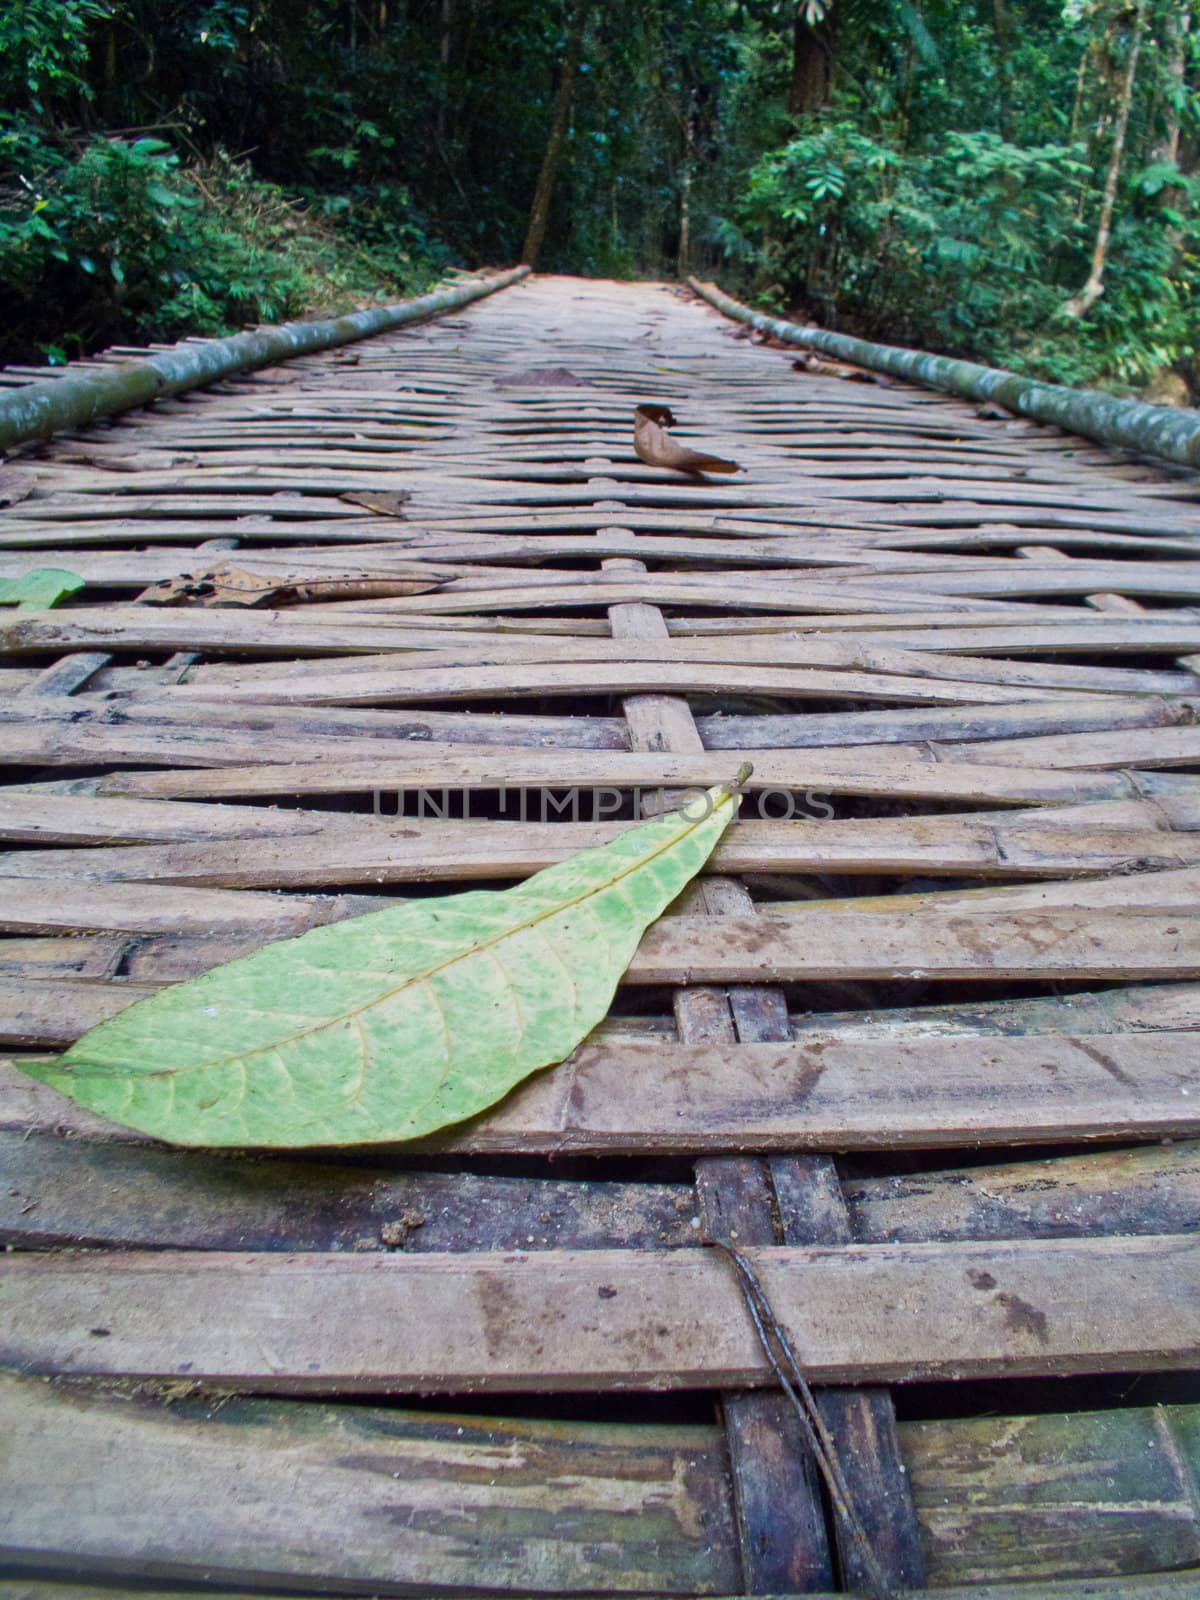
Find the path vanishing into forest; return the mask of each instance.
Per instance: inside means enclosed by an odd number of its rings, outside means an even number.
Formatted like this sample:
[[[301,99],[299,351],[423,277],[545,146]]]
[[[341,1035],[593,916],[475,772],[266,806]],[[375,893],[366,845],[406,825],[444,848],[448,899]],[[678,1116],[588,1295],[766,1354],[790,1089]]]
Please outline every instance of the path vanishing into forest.
[[[445,318],[232,379],[17,453],[4,470],[0,578],[63,566],[86,588],[55,611],[0,613],[0,1046],[0,1352],[0,1543],[18,1571],[70,1571],[82,1587],[118,1578],[328,1593],[801,1593],[887,1580],[916,1587],[1110,1575],[1115,1596],[1182,1596],[1200,1556],[1200,1396],[1178,1377],[1200,1361],[1200,476],[997,412],[762,344],[676,286],[533,277]],[[512,882],[626,826],[668,791],[729,780],[754,763],[742,812],[698,882],[645,936],[607,1020],[565,1065],[538,1075],[488,1114],[416,1147],[264,1158],[173,1149],[89,1115],[19,1070],[140,997],[261,945],[407,896]],[[756,1339],[734,1275],[709,1238],[745,1249],[812,1383],[872,1557],[829,1507],[799,1426]],[[633,453],[633,408],[668,405],[679,442],[741,463],[738,475],[705,479],[642,464]]]

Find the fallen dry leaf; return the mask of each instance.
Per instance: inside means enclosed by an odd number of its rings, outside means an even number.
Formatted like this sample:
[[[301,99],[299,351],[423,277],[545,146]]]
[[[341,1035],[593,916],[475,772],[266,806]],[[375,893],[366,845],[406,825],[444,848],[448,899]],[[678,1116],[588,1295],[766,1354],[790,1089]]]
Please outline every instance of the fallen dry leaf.
[[[534,368],[498,376],[494,381],[493,387],[499,389],[514,387],[587,387],[591,385],[589,380],[582,379],[562,366],[552,368]]]
[[[359,506],[382,515],[403,518],[406,514],[403,508],[412,498],[412,491],[406,490],[385,492],[361,491],[348,491],[338,495],[342,501]]]
[[[675,418],[667,406],[645,403],[637,406],[635,412],[634,447],[638,458],[648,465],[681,471],[693,476],[708,473],[732,474],[742,470],[738,463],[687,449],[669,436],[668,428],[675,425]]]
[[[0,507],[15,505],[27,497],[32,491],[37,480],[34,474],[21,472],[11,467],[0,467]]]
[[[182,574],[150,586],[137,599],[143,603],[162,605],[196,604],[205,607],[287,605],[307,602],[389,598],[432,592],[441,587],[445,580],[434,576],[373,578],[363,574],[346,573],[312,580],[279,580],[227,564],[196,574]]]
[[[871,383],[886,387],[894,386],[893,381],[885,375],[857,365],[828,359],[811,352],[807,352],[792,363],[794,369],[819,376],[839,378],[848,381]]]

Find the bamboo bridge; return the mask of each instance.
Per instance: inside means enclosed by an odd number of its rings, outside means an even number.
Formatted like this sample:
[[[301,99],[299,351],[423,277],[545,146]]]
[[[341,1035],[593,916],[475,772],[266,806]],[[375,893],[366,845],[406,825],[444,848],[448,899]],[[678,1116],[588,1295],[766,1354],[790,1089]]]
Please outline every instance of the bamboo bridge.
[[[1,611],[0,1069],[0,1533],[6,1597],[72,1600],[113,1594],[715,1595],[935,1591],[948,1596],[1181,1599],[1200,1584],[1200,483],[1195,469],[830,360],[730,321],[684,287],[508,275],[505,288],[308,343],[249,344],[197,388],[167,380],[174,354],[119,351],[33,390],[14,372],[0,398],[29,405],[0,478],[0,581],[52,566],[83,580],[64,606]],[[509,883],[617,832],[672,791],[729,780],[753,762],[742,811],[694,888],[646,934],[606,1021],[565,1065],[534,1077],[491,1112],[414,1146],[234,1156],[166,1146],[89,1114],[21,1071],[139,998],[265,944],[402,898]],[[716,1239],[734,1243],[753,1266],[812,1389],[856,1519],[839,1514]],[[632,448],[637,403],[670,406],[680,443],[736,459],[739,474],[705,479],[641,463]],[[153,367],[85,416],[44,396]]]

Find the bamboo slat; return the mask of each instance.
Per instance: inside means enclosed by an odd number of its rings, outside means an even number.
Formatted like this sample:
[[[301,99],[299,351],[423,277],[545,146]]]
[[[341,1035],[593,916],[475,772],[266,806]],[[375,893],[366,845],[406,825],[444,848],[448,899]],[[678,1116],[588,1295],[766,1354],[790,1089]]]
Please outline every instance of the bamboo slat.
[[[175,1377],[288,1393],[579,1390],[761,1386],[773,1378],[727,1264],[704,1249],[644,1252],[619,1250],[325,1257],[185,1252],[8,1255],[0,1264],[8,1368],[39,1375]],[[1200,1357],[1200,1243],[1193,1235],[1126,1238],[748,1249],[774,1308],[813,1381],[838,1383],[938,1377],[1186,1369]]]

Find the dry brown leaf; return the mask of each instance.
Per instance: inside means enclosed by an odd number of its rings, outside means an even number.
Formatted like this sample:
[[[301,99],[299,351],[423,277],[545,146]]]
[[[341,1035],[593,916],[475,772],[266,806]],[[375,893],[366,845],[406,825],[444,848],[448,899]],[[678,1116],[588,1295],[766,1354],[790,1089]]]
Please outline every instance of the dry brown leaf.
[[[345,491],[338,497],[344,502],[360,506],[379,514],[403,519],[406,514],[403,508],[412,498],[412,491],[406,490],[385,492],[363,491]]]
[[[564,367],[534,368],[499,376],[494,380],[493,387],[499,389],[514,387],[591,387],[590,380],[581,378]]]
[[[32,491],[37,481],[35,474],[22,472],[10,467],[0,467],[0,506],[12,506],[25,499]]]
[[[638,458],[648,465],[676,470],[694,476],[707,473],[733,474],[742,470],[736,462],[697,452],[682,446],[670,436],[668,429],[675,424],[675,418],[668,407],[651,403],[637,405],[635,412],[634,447]]]
[[[833,360],[808,352],[792,362],[794,369],[820,376],[839,378],[848,381],[871,383],[886,387],[894,386],[893,381],[885,375],[857,365]]]
[[[270,578],[227,563],[194,575],[184,574],[160,582],[147,589],[137,598],[144,603],[163,605],[193,604],[206,607],[286,605],[310,602],[399,597],[436,591],[446,580],[431,576],[373,578],[364,574],[347,573],[311,580]]]

